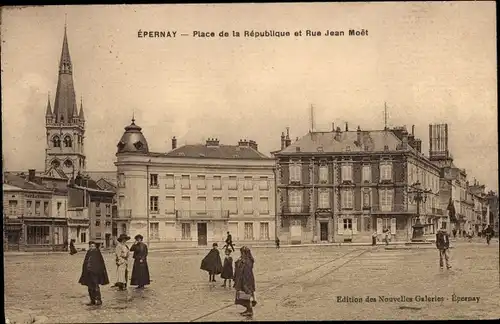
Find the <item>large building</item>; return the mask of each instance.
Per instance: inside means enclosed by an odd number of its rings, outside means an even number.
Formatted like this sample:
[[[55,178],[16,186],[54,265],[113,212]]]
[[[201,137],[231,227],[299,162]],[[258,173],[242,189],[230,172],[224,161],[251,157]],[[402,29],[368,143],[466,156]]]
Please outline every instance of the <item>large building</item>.
[[[434,165],[421,152],[421,140],[415,138],[413,129],[411,134],[404,128],[364,131],[359,128],[349,132],[347,123],[344,131],[337,127],[328,132],[310,132],[292,144],[288,133],[281,136],[281,150],[273,153],[277,160],[278,206],[278,214],[277,221],[280,239],[284,242],[296,243],[317,242],[369,241],[371,234],[376,230],[380,235],[385,228],[389,229],[396,241],[405,241],[411,238],[412,228],[416,220],[416,204],[408,190],[418,182],[432,192],[420,207],[421,220],[426,224],[426,233],[431,234],[443,220],[443,213],[439,208],[439,168]]]
[[[223,145],[216,139],[209,139],[204,144],[177,146],[177,139],[172,138],[172,151],[164,153],[151,152],[139,126],[132,120],[119,142],[116,161],[118,182],[117,194],[118,202],[117,234],[126,233],[132,236],[140,233],[153,245],[206,245],[212,242],[223,242],[227,231],[231,231],[234,241],[265,241],[274,240],[275,227],[274,194],[274,160],[259,152],[256,142],[240,140],[237,145]]]

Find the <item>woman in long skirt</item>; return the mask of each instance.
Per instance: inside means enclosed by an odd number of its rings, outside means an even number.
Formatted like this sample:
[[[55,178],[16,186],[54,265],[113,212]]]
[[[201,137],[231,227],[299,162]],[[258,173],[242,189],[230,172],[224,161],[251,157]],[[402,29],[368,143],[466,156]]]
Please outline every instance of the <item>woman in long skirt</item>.
[[[143,289],[145,285],[150,285],[150,279],[149,270],[147,262],[148,249],[146,244],[143,241],[143,236],[139,234],[135,236],[135,243],[131,246],[130,251],[134,252],[133,259],[134,257],[134,262],[131,279],[131,286],[137,286],[137,289]]]
[[[244,306],[246,310],[240,314],[249,317],[253,316],[253,308],[257,303],[255,297],[255,281],[253,271],[254,259],[249,248],[244,246],[240,249],[241,257],[235,262],[235,274],[234,279],[235,283],[234,287],[236,291],[235,304]]]

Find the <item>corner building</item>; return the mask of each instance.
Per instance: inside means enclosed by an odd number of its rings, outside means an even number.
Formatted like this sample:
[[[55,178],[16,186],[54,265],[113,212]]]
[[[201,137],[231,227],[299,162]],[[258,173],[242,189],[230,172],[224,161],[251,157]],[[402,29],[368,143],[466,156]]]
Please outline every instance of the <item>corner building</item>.
[[[240,140],[237,145],[223,145],[216,139],[210,139],[202,144],[177,146],[177,139],[172,138],[172,149],[165,153],[150,152],[147,142],[139,126],[132,119],[132,124],[125,128],[125,132],[117,146],[117,186],[118,214],[116,220],[117,234],[126,233],[133,237],[137,234],[142,234],[151,246],[183,246],[208,245],[216,241],[222,245],[229,230],[237,245],[273,241],[275,237],[274,160],[259,152],[255,141]]]
[[[374,231],[381,235],[384,228],[389,228],[394,241],[408,241],[412,235],[412,227],[416,220],[416,205],[408,194],[409,187],[419,181],[424,187],[433,190],[426,202],[421,204],[420,212],[421,220],[426,223],[426,234],[433,234],[444,214],[439,207],[439,168],[430,162],[421,152],[421,140],[415,138],[413,129],[411,134],[403,127],[371,131],[364,131],[359,128],[355,131],[348,131],[348,124],[344,132],[338,127],[329,132],[310,132],[295,142],[291,142],[289,134],[281,136],[281,150],[273,153],[277,160],[278,206],[278,234],[284,243],[333,242],[369,242]]]

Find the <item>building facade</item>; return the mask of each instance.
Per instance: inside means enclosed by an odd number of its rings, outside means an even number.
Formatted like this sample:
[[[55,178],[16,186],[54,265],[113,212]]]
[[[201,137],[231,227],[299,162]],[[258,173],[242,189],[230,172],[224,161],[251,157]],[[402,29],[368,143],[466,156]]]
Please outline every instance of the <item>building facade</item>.
[[[118,214],[116,219],[118,235],[124,233],[131,235],[142,234],[152,245],[206,245],[212,242],[223,242],[227,231],[231,232],[234,241],[267,241],[274,240],[275,225],[274,198],[274,160],[260,153],[254,141],[241,141],[236,145],[223,145],[216,139],[209,139],[204,144],[177,146],[177,139],[172,138],[172,151],[165,153],[151,153],[141,130],[133,120],[131,125],[126,127],[118,146],[116,166],[118,183],[117,193],[118,205]]]
[[[408,189],[418,181],[432,191],[427,200],[420,208],[420,214],[426,224],[426,231],[431,234],[445,215],[438,206],[439,182],[439,169],[421,154],[421,140],[417,139],[403,128],[386,129],[379,131],[362,131],[359,126],[356,131],[349,131],[346,123],[346,131],[341,131],[340,127],[334,128],[329,132],[310,132],[292,144],[288,133],[281,136],[282,150],[273,153],[277,160],[278,206],[278,222],[280,241],[293,243],[319,242],[370,241],[373,231],[381,234],[384,229],[388,228],[396,241],[405,241],[410,238],[417,211],[416,205],[408,194]]]
[[[85,118],[84,116],[83,103],[81,103],[79,112],[77,106],[73,78],[73,66],[71,61],[67,36],[66,28],[65,26],[59,69],[58,81],[53,111],[49,96],[46,109],[46,143],[45,166],[46,171],[52,168],[61,169],[69,178],[73,178],[76,173],[84,171],[86,167],[86,163],[84,151]]]

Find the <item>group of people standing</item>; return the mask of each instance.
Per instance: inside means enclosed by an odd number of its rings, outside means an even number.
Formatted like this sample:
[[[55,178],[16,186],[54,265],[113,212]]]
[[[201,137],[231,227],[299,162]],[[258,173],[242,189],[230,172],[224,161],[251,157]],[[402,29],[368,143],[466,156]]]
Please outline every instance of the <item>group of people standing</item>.
[[[233,261],[231,254],[230,246],[226,241],[224,263],[222,263],[217,243],[213,243],[213,247],[206,256],[202,260],[200,268],[209,273],[209,282],[216,282],[215,276],[219,274],[224,281],[222,287],[226,288],[228,282],[231,289],[231,280],[235,281],[232,287],[236,290],[235,301],[235,305],[240,305],[245,307],[245,311],[239,314],[246,317],[253,317],[253,309],[257,304],[255,293],[255,280],[253,272],[253,268],[255,261],[249,248],[245,246],[240,248],[240,256],[235,263],[233,272]]]
[[[118,242],[115,249],[116,277],[116,283],[112,286],[117,288],[122,291],[126,290],[128,279],[128,269],[130,252],[133,252],[134,262],[130,284],[138,289],[143,289],[145,285],[150,285],[149,269],[147,263],[148,247],[143,241],[143,235],[136,235],[134,244],[130,248],[125,244],[131,238],[123,233],[117,240]],[[102,299],[99,285],[109,285],[109,280],[104,259],[99,249],[99,245],[94,241],[90,241],[88,250],[85,256],[82,267],[82,272],[79,283],[88,287],[88,291],[90,299],[88,306],[97,305],[102,305]]]
[[[492,237],[493,237],[495,233],[493,229],[492,225],[489,225],[481,231],[478,232],[478,237],[484,237],[486,238],[486,242],[489,246]],[[471,242],[473,237],[474,237],[474,233],[472,230],[468,231],[464,230],[458,230],[455,228],[452,230],[453,238],[457,238],[456,237],[458,233],[459,238],[461,236],[464,238],[468,238],[469,242]]]

